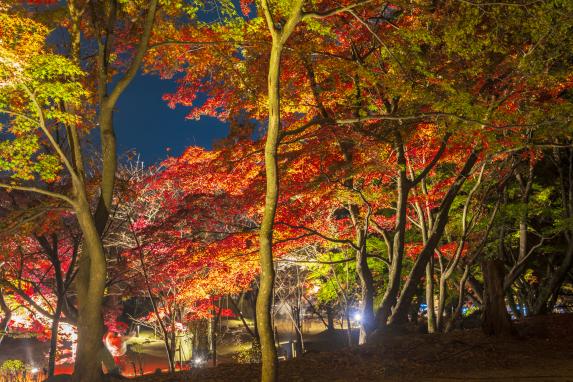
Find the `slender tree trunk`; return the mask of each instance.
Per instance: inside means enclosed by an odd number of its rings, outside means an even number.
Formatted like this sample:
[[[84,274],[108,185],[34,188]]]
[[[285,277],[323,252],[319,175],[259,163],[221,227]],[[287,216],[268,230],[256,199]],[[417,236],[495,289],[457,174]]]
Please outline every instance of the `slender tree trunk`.
[[[427,325],[428,333],[436,333],[436,321],[434,301],[434,297],[433,262],[433,257],[431,257],[427,265],[426,270],[426,293],[427,315]]]
[[[568,245],[560,265],[554,270],[548,273],[547,279],[542,284],[539,292],[532,307],[532,314],[536,315],[548,312],[552,307],[551,303],[556,297],[562,284],[573,264],[573,230],[567,228],[563,233]],[[563,218],[570,219],[573,217],[573,149],[560,149],[554,148],[554,158],[559,176],[561,192],[561,202],[563,209]]]
[[[410,273],[403,287],[402,292],[390,319],[391,325],[401,324],[407,321],[407,313],[412,299],[417,289],[417,285],[425,270],[430,258],[434,254],[436,247],[441,239],[448,221],[450,208],[456,196],[470,173],[478,158],[476,151],[473,151],[468,157],[456,179],[450,187],[441,204],[431,231],[428,241],[418,256]]]
[[[548,303],[553,295],[557,293],[573,264],[573,240],[568,243],[567,250],[561,263],[556,270],[553,271],[549,276],[548,280],[542,285],[538,295],[532,308],[532,315],[544,314],[552,308]]]
[[[362,246],[362,248],[356,251],[356,271],[360,279],[361,293],[360,309],[362,316],[360,322],[359,344],[365,344],[368,338],[373,330],[375,322],[374,311],[374,284],[372,274],[367,263],[367,256],[365,246]]]
[[[3,316],[1,320],[0,321],[0,345],[5,336],[8,329],[8,325],[10,321],[12,316],[12,312],[11,310],[6,303],[4,297],[4,290],[0,288],[0,309],[2,310]]]
[[[292,315],[294,319],[295,333],[296,344],[296,348],[297,358],[303,355],[304,349],[304,345],[302,331],[302,322],[300,312],[300,307],[296,307],[292,309]]]
[[[443,325],[444,321],[444,313],[447,295],[447,280],[443,272],[439,279],[439,288],[438,292],[439,294],[438,307],[437,316],[436,314],[437,319],[436,324],[437,328],[440,332],[444,329]]]
[[[261,378],[263,382],[275,382],[278,377],[278,362],[272,325],[271,309],[275,275],[272,250],[272,241],[274,221],[278,199],[279,187],[277,154],[280,125],[280,62],[282,51],[282,44],[273,41],[270,59],[268,76],[269,102],[269,120],[265,148],[266,195],[263,219],[260,228],[260,264],[261,268],[260,281],[256,307],[256,316],[261,346],[262,364]]]
[[[335,331],[334,320],[334,313],[333,308],[329,305],[326,306],[327,324],[327,331],[332,333]]]
[[[346,318],[347,326],[347,331],[346,329],[347,335],[347,341],[348,347],[352,347],[353,343],[352,338],[352,328],[350,314],[348,305],[345,310],[345,316],[343,317],[343,321],[344,323],[344,318]]]
[[[237,314],[243,325],[243,326],[247,332],[251,335],[252,339],[258,343],[259,342],[256,327],[256,323],[254,323],[254,327],[255,328],[251,329],[247,322],[243,313],[239,305],[240,301],[238,304],[231,296],[229,296],[229,300],[231,303],[235,311],[235,314]]]
[[[212,343],[211,344],[212,349],[212,354],[213,366],[217,366],[217,331],[216,329],[218,320],[216,315],[212,318],[211,335],[211,339]]]
[[[168,358],[169,364],[170,374],[174,374],[176,370],[176,333],[174,321],[173,322],[172,326],[171,324],[170,342]]]
[[[52,321],[51,330],[50,345],[48,367],[48,376],[50,377],[54,375],[55,369],[57,348],[58,336],[60,320],[62,309],[64,296],[58,296],[57,302]]]
[[[193,342],[192,357],[194,360],[201,359],[207,359],[209,346],[208,341],[208,328],[207,321],[203,319],[193,322]]]
[[[455,324],[457,320],[461,320],[462,316],[462,309],[464,302],[465,290],[465,286],[467,278],[469,274],[469,267],[467,264],[464,268],[464,271],[461,277],[459,282],[458,299],[457,304],[455,308],[454,314],[451,315],[450,319],[446,324],[444,328],[444,332],[449,332],[453,329]]]
[[[295,0],[290,4],[291,12],[285,23],[275,23],[274,17],[267,1],[263,1],[261,5],[272,40],[268,71],[268,103],[269,119],[264,154],[265,160],[266,187],[264,213],[259,232],[260,258],[261,271],[259,289],[256,308],[257,323],[260,340],[262,357],[261,378],[262,382],[275,382],[278,378],[278,361],[274,338],[271,313],[275,273],[273,263],[272,243],[273,237],[273,229],[279,193],[279,180],[277,155],[281,123],[280,112],[280,71],[281,57],[284,45],[301,19],[301,15],[303,0]]]
[[[382,328],[386,326],[393,308],[396,303],[400,289],[401,276],[405,236],[407,204],[410,187],[406,172],[406,162],[402,140],[401,136],[396,131],[395,136],[395,145],[397,154],[398,168],[398,176],[397,191],[398,195],[396,208],[397,212],[392,249],[393,249],[388,284],[382,300],[381,306],[378,311],[376,317],[378,325]]]

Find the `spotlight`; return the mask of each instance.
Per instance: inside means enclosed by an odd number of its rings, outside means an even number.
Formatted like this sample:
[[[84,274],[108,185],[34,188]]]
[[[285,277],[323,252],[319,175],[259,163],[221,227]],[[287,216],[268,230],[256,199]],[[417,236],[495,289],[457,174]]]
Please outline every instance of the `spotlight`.
[[[354,318],[355,321],[360,322],[361,322],[362,318],[362,317],[361,313],[357,313],[359,312],[355,313],[353,318]]]

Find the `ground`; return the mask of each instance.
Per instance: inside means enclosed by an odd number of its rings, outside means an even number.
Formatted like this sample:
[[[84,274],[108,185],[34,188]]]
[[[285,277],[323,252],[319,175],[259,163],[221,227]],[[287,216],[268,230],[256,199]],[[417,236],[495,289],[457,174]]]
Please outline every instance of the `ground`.
[[[308,325],[305,334],[305,344],[309,352],[299,359],[280,363],[280,380],[285,382],[388,381],[573,381],[573,314],[534,317],[515,323],[519,337],[498,339],[484,336],[479,329],[458,330],[448,334],[423,334],[414,328],[407,328],[401,332],[377,336],[374,345],[346,348],[346,332],[338,331],[333,335],[323,331],[320,325]],[[258,380],[259,365],[242,365],[225,363],[232,361],[231,353],[237,351],[243,345],[229,344],[220,347],[220,365],[216,367],[206,367],[170,376],[166,373],[135,378],[133,382],[226,382],[248,382]],[[23,359],[27,364],[40,366],[48,344],[26,339],[15,340],[7,339],[0,347],[0,359]],[[148,333],[136,339],[144,344],[144,372],[151,373],[158,367],[164,369],[166,365],[161,343]],[[128,354],[122,362],[125,376],[133,375]],[[281,343],[289,340],[287,323],[278,330]],[[59,371],[65,373],[71,372],[71,366],[60,367]],[[130,338],[129,342],[135,342],[136,338]]]
[[[280,363],[280,380],[285,382],[322,381],[475,381],[573,381],[573,314],[529,318],[516,324],[519,337],[499,339],[484,336],[479,329],[456,331],[445,335],[435,334],[431,335],[408,331],[378,337],[373,345],[329,351],[313,351],[298,359]],[[258,375],[258,365],[223,364],[215,368],[206,368],[169,375],[151,375],[137,378],[136,382],[169,382],[190,381],[194,382],[255,381]]]

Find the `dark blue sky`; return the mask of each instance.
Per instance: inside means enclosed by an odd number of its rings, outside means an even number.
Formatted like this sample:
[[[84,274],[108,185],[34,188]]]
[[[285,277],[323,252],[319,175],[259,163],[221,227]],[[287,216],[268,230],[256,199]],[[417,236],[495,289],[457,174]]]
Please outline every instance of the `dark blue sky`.
[[[162,98],[163,94],[173,92],[176,87],[175,81],[162,80],[155,76],[139,74],[128,87],[119,99],[115,114],[115,123],[118,145],[118,150],[120,154],[128,150],[135,149],[141,156],[146,165],[155,163],[167,157],[180,155],[187,146],[194,145],[205,147],[210,149],[214,140],[224,137],[227,133],[226,125],[211,117],[202,117],[200,121],[184,119],[190,109],[180,106],[175,109],[170,109]]]

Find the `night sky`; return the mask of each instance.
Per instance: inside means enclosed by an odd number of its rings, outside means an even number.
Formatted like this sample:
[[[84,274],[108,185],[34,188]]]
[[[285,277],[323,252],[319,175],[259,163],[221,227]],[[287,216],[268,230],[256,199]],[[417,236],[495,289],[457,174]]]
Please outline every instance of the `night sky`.
[[[139,74],[128,87],[118,101],[115,116],[115,125],[117,137],[119,154],[133,149],[138,153],[146,165],[154,164],[170,156],[180,155],[187,146],[194,145],[200,146],[210,149],[214,140],[224,137],[227,133],[227,128],[225,124],[211,117],[202,117],[200,121],[184,119],[190,109],[180,106],[175,109],[170,109],[162,98],[163,94],[173,92],[176,87],[175,81],[162,80],[155,76]]]

